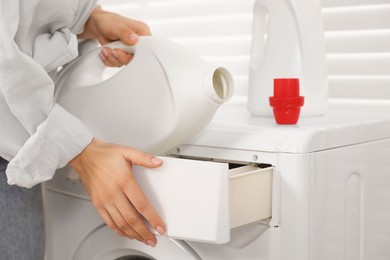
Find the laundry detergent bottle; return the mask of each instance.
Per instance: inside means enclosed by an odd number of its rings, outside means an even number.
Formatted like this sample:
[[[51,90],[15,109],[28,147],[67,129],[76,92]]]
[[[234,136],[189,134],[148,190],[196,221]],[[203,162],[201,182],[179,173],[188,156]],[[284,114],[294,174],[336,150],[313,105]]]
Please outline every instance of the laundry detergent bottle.
[[[185,141],[200,131],[209,123],[219,106],[231,97],[233,90],[233,81],[229,72],[224,68],[212,66],[179,44],[165,38],[150,36],[140,37],[138,43],[133,46],[126,46],[119,42],[109,43],[107,47],[124,49],[134,55],[130,63],[108,79],[103,79],[106,67],[99,58],[100,48],[95,49],[81,56],[62,70],[56,79],[56,99],[59,104],[85,123],[96,137],[107,141],[130,146],[155,154],[161,154]]]
[[[322,115],[327,109],[328,96],[327,81],[326,50],[320,0],[256,0],[254,5],[253,34],[249,76],[248,109],[254,116],[272,116],[272,109],[269,102],[269,97],[273,95],[273,83],[275,78],[299,78],[301,95],[306,99],[301,111],[301,116],[309,116]]]

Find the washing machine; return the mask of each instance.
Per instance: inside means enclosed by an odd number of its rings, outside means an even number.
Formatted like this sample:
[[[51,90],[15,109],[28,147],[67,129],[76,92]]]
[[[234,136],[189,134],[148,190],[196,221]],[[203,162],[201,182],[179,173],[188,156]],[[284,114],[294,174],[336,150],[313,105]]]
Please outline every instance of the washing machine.
[[[118,236],[106,226],[92,205],[75,173],[69,168],[60,169],[51,180],[43,184],[47,237],[47,260],[109,260],[140,259],[183,260],[187,259],[224,260],[285,260],[390,259],[390,117],[390,107],[330,101],[329,109],[324,116],[302,117],[296,125],[277,125],[272,117],[253,117],[247,112],[245,101],[236,100],[225,105],[219,110],[210,125],[199,134],[184,144],[163,155],[164,165],[161,169],[135,169],[135,175],[149,200],[167,223],[167,235],[158,237],[158,242],[155,248]]]

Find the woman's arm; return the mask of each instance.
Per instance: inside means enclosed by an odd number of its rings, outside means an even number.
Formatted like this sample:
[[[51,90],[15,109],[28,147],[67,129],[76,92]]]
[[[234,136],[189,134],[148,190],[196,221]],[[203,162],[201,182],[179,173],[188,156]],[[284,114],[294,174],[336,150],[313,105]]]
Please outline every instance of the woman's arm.
[[[94,138],[93,140],[80,155],[73,159],[70,164],[79,174],[83,184],[94,205],[109,227],[120,235],[139,240],[150,246],[155,246],[157,241],[153,234],[146,225],[142,217],[160,234],[165,234],[165,224],[152,207],[138,185],[132,173],[132,165],[140,165],[145,167],[154,168],[162,165],[162,161],[155,157],[132,148],[103,142]],[[136,44],[138,40],[138,35],[150,35],[150,30],[146,24],[138,21],[132,20],[116,14],[104,11],[96,7],[85,24],[84,31],[77,37],[87,39],[96,39],[103,45],[113,41],[119,40],[128,45]],[[103,48],[100,57],[107,66],[121,66],[130,62],[132,55],[118,49]]]

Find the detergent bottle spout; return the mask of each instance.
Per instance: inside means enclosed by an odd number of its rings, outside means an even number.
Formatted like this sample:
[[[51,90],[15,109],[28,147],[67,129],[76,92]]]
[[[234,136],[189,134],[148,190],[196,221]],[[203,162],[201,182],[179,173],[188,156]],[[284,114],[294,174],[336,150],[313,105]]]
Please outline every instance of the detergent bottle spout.
[[[309,116],[322,115],[326,111],[328,100],[326,54],[322,15],[321,11],[320,0],[256,0],[254,5],[253,32],[249,77],[248,108],[252,115],[259,116],[272,116],[272,110],[269,103],[269,98],[273,93],[273,82],[275,78],[298,78],[300,82],[301,93],[305,98],[305,102],[301,112],[301,116]]]

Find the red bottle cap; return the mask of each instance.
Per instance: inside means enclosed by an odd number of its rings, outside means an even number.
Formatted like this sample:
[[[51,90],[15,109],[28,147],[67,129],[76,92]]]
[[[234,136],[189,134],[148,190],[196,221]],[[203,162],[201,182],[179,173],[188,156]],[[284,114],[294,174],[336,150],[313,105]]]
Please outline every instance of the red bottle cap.
[[[274,96],[269,97],[270,104],[273,108],[274,118],[278,124],[297,124],[299,117],[301,108],[304,103],[304,97],[299,96],[299,78],[275,78],[274,81]]]

